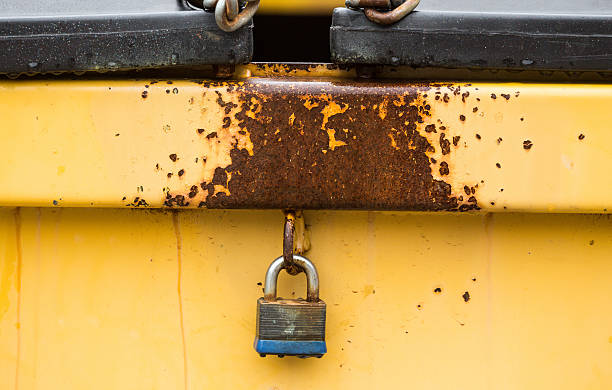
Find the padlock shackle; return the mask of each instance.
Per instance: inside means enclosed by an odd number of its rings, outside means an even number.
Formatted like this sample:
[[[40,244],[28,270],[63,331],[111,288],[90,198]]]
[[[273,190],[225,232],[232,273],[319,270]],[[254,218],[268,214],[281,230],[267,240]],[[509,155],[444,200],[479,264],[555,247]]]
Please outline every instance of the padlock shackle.
[[[293,262],[305,272],[307,280],[307,301],[312,302],[319,302],[319,284],[318,273],[313,263],[308,259],[302,256],[294,254],[293,257]],[[283,256],[280,256],[271,263],[268,269],[265,277],[264,294],[264,299],[267,301],[275,301],[277,297],[277,280],[281,269],[285,268],[285,264]]]

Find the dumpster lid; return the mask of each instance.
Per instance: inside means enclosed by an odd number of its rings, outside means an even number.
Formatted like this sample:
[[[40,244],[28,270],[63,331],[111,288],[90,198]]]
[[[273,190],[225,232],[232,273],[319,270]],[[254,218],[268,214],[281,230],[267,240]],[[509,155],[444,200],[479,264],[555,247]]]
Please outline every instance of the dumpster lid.
[[[249,63],[253,50],[252,23],[233,33],[224,32],[217,27],[213,13],[193,9],[179,1],[151,0],[127,1],[58,0],[51,2],[16,2],[9,0],[0,0],[0,61],[0,73],[14,74],[96,70],[100,71],[219,64]]]
[[[612,70],[612,0],[589,0],[581,2],[562,0],[552,2],[519,0],[510,2],[470,0],[422,0],[417,9],[402,20],[392,26],[380,26],[368,20],[361,11],[338,8],[334,10],[331,32],[331,46],[332,60],[337,63],[358,64],[407,65],[418,67],[494,68],[524,69]]]

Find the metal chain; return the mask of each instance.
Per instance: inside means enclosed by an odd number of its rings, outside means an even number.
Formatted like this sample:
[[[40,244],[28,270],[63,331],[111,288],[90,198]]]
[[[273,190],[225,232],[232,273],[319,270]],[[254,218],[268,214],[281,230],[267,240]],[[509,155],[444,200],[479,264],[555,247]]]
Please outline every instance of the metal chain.
[[[365,16],[373,22],[383,25],[390,25],[395,23],[402,19],[416,8],[421,0],[346,0],[346,7],[354,9],[363,9]]]
[[[248,23],[252,19],[258,8],[260,0],[188,0],[189,3],[197,7],[210,11],[214,10],[216,22],[220,29],[227,32],[235,31]]]
[[[295,263],[293,258],[294,252],[295,219],[296,217],[294,211],[285,211],[285,220],[283,236],[283,249],[284,267],[290,275],[296,275],[303,270]]]

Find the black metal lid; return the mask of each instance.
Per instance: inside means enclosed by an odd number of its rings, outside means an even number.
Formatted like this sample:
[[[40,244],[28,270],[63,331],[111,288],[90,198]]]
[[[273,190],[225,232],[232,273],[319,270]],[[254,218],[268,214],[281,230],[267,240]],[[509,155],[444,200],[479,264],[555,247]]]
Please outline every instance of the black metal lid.
[[[233,33],[224,32],[217,27],[212,13],[192,9],[178,1],[150,0],[127,1],[57,0],[50,2],[19,2],[8,0],[0,0],[0,73],[83,71],[94,70],[102,71],[214,64],[233,64],[250,62],[253,50],[252,23]]]
[[[529,1],[423,0],[417,9],[402,20],[392,26],[381,26],[369,21],[362,12],[341,8],[335,9],[331,30],[331,46],[332,60],[337,63],[354,64],[406,65],[424,67],[487,68],[573,70],[612,70],[612,0],[589,0],[578,2],[565,0],[547,1]]]

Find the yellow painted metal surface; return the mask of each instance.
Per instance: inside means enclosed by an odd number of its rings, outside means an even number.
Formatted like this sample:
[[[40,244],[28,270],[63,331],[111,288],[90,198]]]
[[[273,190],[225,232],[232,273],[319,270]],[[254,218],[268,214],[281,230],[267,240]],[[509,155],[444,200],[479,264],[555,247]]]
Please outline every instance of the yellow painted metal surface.
[[[305,212],[314,243],[308,255],[317,265],[321,280],[321,296],[328,302],[327,355],[320,359],[260,358],[252,348],[255,325],[255,304],[268,263],[281,252],[282,214],[277,211],[172,211],[95,209],[0,208],[0,389],[320,389],[324,388],[499,389],[608,389],[612,387],[612,313],[609,309],[612,292],[612,221],[606,216],[563,214],[428,214],[357,212]],[[305,288],[303,276],[294,278],[281,274],[280,295],[298,296]]]
[[[268,264],[281,253],[282,215],[279,211],[134,210],[133,198],[146,199],[150,207],[163,207],[166,192],[187,192],[192,184],[232,164],[231,147],[255,154],[249,129],[237,119],[237,108],[226,103],[243,104],[246,95],[239,88],[267,83],[280,86],[330,88],[349,82],[360,93],[352,72],[328,66],[249,65],[238,68],[233,81],[182,80],[4,81],[0,83],[1,129],[0,206],[0,389],[231,389],[396,388],[433,389],[612,389],[612,313],[608,310],[612,287],[612,223],[607,215],[578,214],[607,212],[612,200],[612,182],[606,170],[612,163],[612,136],[609,131],[612,85],[580,84],[461,82],[443,84],[439,101],[429,97],[432,124],[447,126],[446,139],[460,138],[450,154],[430,151],[432,176],[449,184],[456,195],[467,185],[479,185],[476,195],[482,214],[305,211],[312,248],[307,254],[319,268],[322,298],[328,303],[327,354],[322,359],[260,358],[253,349],[256,303]],[[323,153],[332,155],[351,144],[325,125],[346,108],[323,92],[303,96],[305,105],[323,104],[321,131],[330,138]],[[305,289],[304,278],[282,275],[279,295],[297,298]],[[428,122],[417,125],[417,132],[437,147],[440,134],[427,132]],[[385,117],[385,105],[405,103],[382,99],[374,114]],[[380,147],[398,147],[391,128]],[[420,91],[415,104],[422,104],[434,91]],[[260,120],[255,104],[244,115]],[[494,213],[490,211],[535,211],[543,214]],[[291,125],[297,120],[288,113],[280,120]],[[212,190],[228,194],[231,180],[225,185]],[[442,175],[440,161],[447,163],[451,173]],[[371,93],[384,91],[385,86],[369,86]]]
[[[317,14],[330,15],[335,7],[345,7],[344,1],[340,0],[295,0],[291,1],[283,0],[265,0],[261,2],[258,12],[265,14],[291,14],[295,15],[308,14],[313,15]]]
[[[79,206],[112,207],[141,206],[134,199],[145,199],[149,207],[163,207],[168,194],[189,194],[192,187],[211,180],[218,168],[225,169],[232,163],[231,150],[235,147],[251,155],[255,153],[250,136],[252,129],[237,118],[249,95],[239,90],[277,83],[296,90],[308,87],[322,90],[338,86],[338,78],[279,77],[283,71],[272,66],[249,66],[238,69],[239,79],[221,82],[178,80],[153,82],[149,80],[47,81],[4,81],[0,83],[0,115],[3,119],[1,153],[5,163],[0,166],[0,206]],[[612,200],[612,180],[607,172],[612,163],[612,134],[609,130],[612,86],[599,84],[561,84],[463,82],[440,84],[440,100],[434,100],[434,89],[420,92],[416,102],[431,104],[431,125],[445,125],[447,141],[459,140],[448,155],[439,147],[440,133],[427,132],[428,121],[418,124],[416,129],[436,148],[429,154],[433,178],[449,183],[453,196],[463,197],[465,186],[477,188],[477,203],[484,211],[607,212]],[[329,138],[329,147],[320,151],[332,155],[351,143],[350,139],[338,141],[334,130],[325,127],[329,117],[342,114],[347,107],[335,103],[333,94],[307,95],[302,96],[304,108],[324,104],[322,130]],[[189,207],[195,207],[211,193],[231,195],[230,187],[237,173],[212,189],[202,190],[192,199]],[[241,113],[264,123],[268,118],[259,118],[256,105],[266,101],[266,95],[258,92],[250,111]],[[396,148],[397,129],[390,128],[380,145]],[[410,104],[382,98],[381,104],[368,107],[384,118],[386,104]],[[275,131],[297,131],[289,112],[276,119],[287,125]],[[372,93],[384,93],[386,85],[363,87]],[[450,174],[443,173],[442,161],[450,168]],[[325,75],[327,71],[316,69],[315,75]],[[295,76],[304,76],[309,70],[301,70]],[[179,153],[179,163],[169,157]],[[360,84],[354,84],[356,94]]]

